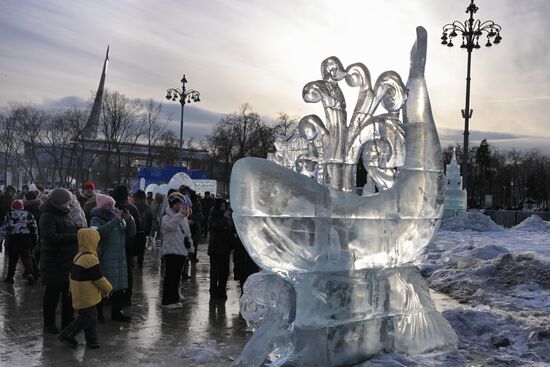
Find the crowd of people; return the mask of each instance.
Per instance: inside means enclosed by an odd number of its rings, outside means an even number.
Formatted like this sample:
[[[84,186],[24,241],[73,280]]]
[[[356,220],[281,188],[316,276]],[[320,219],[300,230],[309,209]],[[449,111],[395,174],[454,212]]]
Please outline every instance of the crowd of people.
[[[4,282],[14,284],[17,262],[24,264],[23,279],[31,286],[40,278],[43,287],[43,325],[45,333],[56,334],[60,340],[72,347],[78,346],[75,336],[84,329],[87,348],[99,348],[96,324],[107,320],[103,309],[110,305],[110,320],[118,322],[131,322],[131,317],[123,310],[132,305],[132,294],[134,265],[143,268],[148,240],[160,248],[164,266],[161,306],[168,310],[184,309],[184,297],[181,293],[180,282],[190,278],[190,267],[199,261],[197,255],[199,242],[208,239],[208,254],[210,261],[210,284],[209,289],[211,300],[222,301],[227,299],[226,289],[230,273],[230,259],[233,252],[234,279],[239,281],[242,287],[247,277],[259,269],[248,255],[238,236],[232,217],[232,211],[227,200],[213,197],[206,191],[202,197],[183,184],[178,190],[172,189],[165,195],[138,190],[130,194],[126,186],[120,185],[108,193],[100,193],[92,182],[86,182],[80,190],[58,188],[48,191],[37,185],[24,186],[20,192],[8,185],[0,195],[0,251],[4,250],[8,263],[7,272]],[[56,309],[60,302],[60,323],[56,323]]]

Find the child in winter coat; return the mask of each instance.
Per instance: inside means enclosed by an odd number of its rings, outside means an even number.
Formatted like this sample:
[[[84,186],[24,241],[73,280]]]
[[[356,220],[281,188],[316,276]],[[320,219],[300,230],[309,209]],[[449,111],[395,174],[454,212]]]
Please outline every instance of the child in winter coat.
[[[7,283],[14,283],[14,277],[17,264],[20,258],[25,268],[24,276],[26,277],[29,284],[33,284],[35,280],[32,258],[32,249],[36,246],[38,229],[37,224],[32,214],[24,209],[24,205],[22,200],[14,200],[11,204],[11,210],[5,217],[4,223],[0,228],[0,244],[5,236],[8,256],[9,259],[7,276],[4,281]]]
[[[86,347],[94,349],[99,348],[98,337],[96,328],[97,320],[97,316],[96,305],[112,291],[112,287],[108,280],[103,276],[100,270],[97,254],[97,246],[100,239],[99,233],[95,229],[83,228],[77,231],[77,238],[79,247],[79,251],[73,261],[70,278],[70,289],[72,300],[73,308],[78,311],[78,316],[75,320],[62,330],[58,337],[62,341],[72,347],[76,347],[79,343],[73,338],[82,330],[84,330],[86,342]]]

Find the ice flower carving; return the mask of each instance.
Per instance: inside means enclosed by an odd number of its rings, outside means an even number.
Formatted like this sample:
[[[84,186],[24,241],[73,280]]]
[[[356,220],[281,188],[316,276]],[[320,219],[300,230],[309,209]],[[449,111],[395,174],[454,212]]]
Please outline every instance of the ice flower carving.
[[[393,71],[383,72],[376,81],[373,88],[368,68],[361,63],[350,64],[345,70],[338,57],[329,57],[321,63],[321,74],[324,79],[308,83],[303,89],[303,100],[309,103],[322,102],[325,114],[325,123],[316,115],[309,115],[302,118],[298,126],[301,137],[310,142],[319,139],[323,150],[323,161],[317,161],[325,167],[323,183],[342,191],[354,191],[355,168],[361,151],[367,152],[365,156],[371,176],[382,190],[391,187],[395,178],[393,174],[383,179],[383,172],[393,172],[393,168],[402,165],[404,154],[404,131],[398,115],[407,98],[407,91],[399,75]],[[348,120],[347,115],[345,97],[337,83],[344,79],[348,86],[358,89],[358,98],[353,114]],[[387,113],[374,115],[380,104],[386,109]],[[307,154],[303,158],[316,162],[315,156]],[[306,175],[311,176],[311,171],[305,170]]]

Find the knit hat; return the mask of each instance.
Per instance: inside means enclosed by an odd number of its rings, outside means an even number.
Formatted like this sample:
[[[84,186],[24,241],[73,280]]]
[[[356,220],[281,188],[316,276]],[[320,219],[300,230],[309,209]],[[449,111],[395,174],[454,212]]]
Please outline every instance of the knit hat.
[[[97,195],[96,193],[96,203],[98,208],[103,208],[108,205],[110,204],[114,205],[116,203],[115,202],[114,198],[108,195],[98,193]]]
[[[94,183],[90,181],[84,183],[83,188],[85,190],[94,190],[96,189]]]
[[[176,192],[169,195],[168,200],[169,206],[171,207],[178,202],[183,204],[184,206],[185,204],[185,200],[183,196],[183,195],[180,194]]]
[[[11,208],[14,209],[22,210],[24,209],[24,205],[22,200],[13,200],[11,204]]]
[[[53,206],[57,207],[61,207],[66,203],[71,201],[71,196],[70,192],[62,188],[56,188],[50,192],[48,196],[49,196],[49,201]]]
[[[116,202],[123,202],[128,200],[128,191],[127,187],[123,185],[118,185],[120,186],[115,187],[111,194],[113,198]]]

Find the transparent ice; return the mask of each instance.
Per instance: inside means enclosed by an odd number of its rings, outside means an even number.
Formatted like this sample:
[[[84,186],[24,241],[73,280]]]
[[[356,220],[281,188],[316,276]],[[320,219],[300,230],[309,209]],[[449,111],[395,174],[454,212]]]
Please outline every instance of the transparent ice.
[[[445,184],[445,196],[443,218],[456,217],[454,216],[465,215],[467,212],[467,193],[465,189],[462,189],[462,178],[460,174],[460,167],[457,162],[455,149],[453,149],[453,153],[451,161],[446,167]]]
[[[292,170],[271,161],[255,158],[241,159],[234,165],[231,180],[231,198],[234,219],[239,235],[252,258],[267,272],[250,278],[245,287],[245,300],[241,304],[243,315],[256,330],[235,366],[350,366],[359,363],[382,351],[419,353],[456,345],[456,336],[446,320],[436,311],[427,287],[413,261],[430,241],[439,224],[443,208],[444,184],[442,155],[424,78],[427,41],[426,30],[417,27],[417,40],[411,51],[411,68],[406,87],[395,71],[384,72],[372,85],[368,68],[359,62],[345,67],[335,56],[324,60],[321,66],[322,79],[307,84],[303,91],[303,99],[308,103],[322,102],[326,120],[312,114],[302,118],[298,127],[302,152],[282,152],[276,160],[283,161],[293,154],[297,160]],[[357,194],[355,180],[357,163],[361,154],[369,175],[371,191],[361,196]],[[338,81],[358,89],[358,99],[353,113],[348,120],[345,100]],[[260,314],[247,312],[249,305],[265,307]],[[379,105],[385,109],[385,113],[375,114]]]

